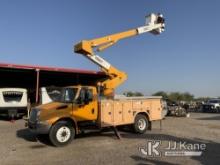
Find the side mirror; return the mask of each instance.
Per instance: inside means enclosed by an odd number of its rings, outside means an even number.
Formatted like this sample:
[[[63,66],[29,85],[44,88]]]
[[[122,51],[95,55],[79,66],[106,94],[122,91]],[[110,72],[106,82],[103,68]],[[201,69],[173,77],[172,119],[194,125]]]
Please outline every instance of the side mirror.
[[[90,97],[89,96],[87,93],[85,96],[84,102],[86,103],[84,104],[88,104],[90,101],[94,100]]]
[[[87,104],[90,102],[88,99],[85,99],[84,103]]]
[[[80,94],[78,98],[76,100],[76,104],[81,105],[85,104],[85,95],[84,94]]]
[[[91,101],[93,100],[93,95],[91,91],[87,89],[82,89],[84,90],[81,90],[80,94],[77,100],[76,99],[76,103],[80,105],[87,104]]]
[[[84,100],[85,104],[87,104],[93,100],[93,96],[90,90],[86,90],[85,95],[85,99]]]
[[[75,102],[77,104],[82,105],[83,103],[83,101],[80,96]]]

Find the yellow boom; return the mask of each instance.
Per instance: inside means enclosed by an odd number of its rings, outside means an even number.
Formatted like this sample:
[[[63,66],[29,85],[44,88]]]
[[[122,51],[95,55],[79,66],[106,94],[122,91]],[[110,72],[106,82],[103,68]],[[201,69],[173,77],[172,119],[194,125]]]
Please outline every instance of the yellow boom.
[[[99,56],[94,53],[94,51],[102,51],[107,48],[111,46],[120,40],[126,38],[135,36],[140,34],[149,32],[153,34],[159,34],[164,31],[165,24],[165,20],[161,14],[157,14],[151,13],[147,18],[147,20],[146,25],[133,29],[110,35],[109,35],[103,37],[90,40],[83,40],[79,43],[74,46],[74,52],[77,53],[84,55],[86,57],[96,64],[100,66],[103,71],[109,76],[109,79],[102,81],[100,85],[104,87],[104,91],[103,91],[105,96],[112,96],[116,87],[117,87],[121,84],[127,79],[127,75],[126,73],[119,70],[114,67],[109,63]]]

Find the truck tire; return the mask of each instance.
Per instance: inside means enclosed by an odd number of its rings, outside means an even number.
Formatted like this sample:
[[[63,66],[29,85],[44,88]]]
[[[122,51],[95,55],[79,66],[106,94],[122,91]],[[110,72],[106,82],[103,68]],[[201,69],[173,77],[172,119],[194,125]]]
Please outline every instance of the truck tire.
[[[49,134],[49,138],[52,144],[57,147],[61,147],[66,145],[70,143],[74,139],[75,135],[75,129],[72,125],[72,124],[66,121],[61,121],[57,122],[55,125],[54,124],[50,130]]]
[[[146,132],[146,131],[149,127],[149,122],[146,116],[141,114],[139,114],[135,117],[135,121],[133,126],[135,134],[136,133],[142,134]]]

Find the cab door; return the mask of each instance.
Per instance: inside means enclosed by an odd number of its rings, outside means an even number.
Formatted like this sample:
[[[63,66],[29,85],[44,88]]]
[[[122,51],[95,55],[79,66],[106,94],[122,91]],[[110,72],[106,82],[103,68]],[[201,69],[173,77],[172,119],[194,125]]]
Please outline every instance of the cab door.
[[[98,104],[96,98],[94,98],[94,94],[92,88],[84,87],[83,86],[80,90],[79,95],[76,102],[76,108],[73,109],[73,114],[77,121],[95,120],[97,120],[98,113],[97,108],[98,110]]]

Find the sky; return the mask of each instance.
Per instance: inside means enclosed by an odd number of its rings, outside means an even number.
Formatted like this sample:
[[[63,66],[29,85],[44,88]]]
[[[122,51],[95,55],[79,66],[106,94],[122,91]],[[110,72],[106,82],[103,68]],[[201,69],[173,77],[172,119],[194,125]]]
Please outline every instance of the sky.
[[[141,26],[145,24],[145,15],[152,13],[162,13],[166,20],[166,31],[160,35],[155,36],[149,33],[120,41],[112,47],[99,54],[114,66],[128,74],[128,80],[117,89],[117,93],[121,93],[125,91],[138,91],[148,95],[161,90],[168,92],[178,91],[183,92],[189,92],[193,94],[197,97],[202,96],[220,96],[220,78],[219,74],[220,66],[220,34],[219,30],[220,24],[220,1],[216,0],[186,0],[182,1],[178,0],[113,0],[48,0],[0,0],[0,63],[29,64],[58,67],[77,68],[81,69],[98,70],[99,68],[82,56],[73,52],[73,45],[84,39],[91,39]]]

